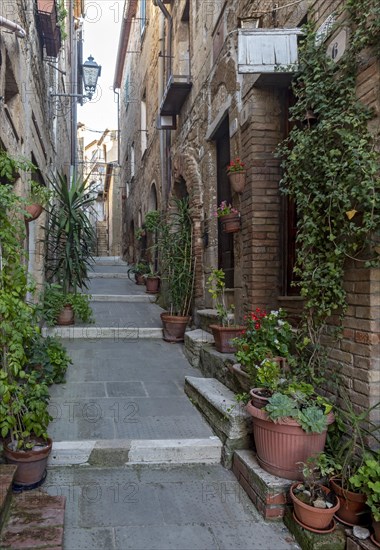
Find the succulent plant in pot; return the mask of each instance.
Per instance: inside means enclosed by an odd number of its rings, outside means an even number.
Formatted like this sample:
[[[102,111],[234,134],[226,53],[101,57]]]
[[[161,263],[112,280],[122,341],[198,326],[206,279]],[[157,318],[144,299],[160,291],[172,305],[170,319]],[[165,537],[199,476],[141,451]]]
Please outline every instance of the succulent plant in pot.
[[[300,463],[303,481],[294,483],[290,489],[290,496],[293,503],[295,520],[303,527],[313,532],[320,533],[327,533],[333,531],[336,525],[333,518],[340,506],[340,502],[335,494],[322,482],[326,478],[330,470],[323,467],[324,462],[319,460],[319,455],[308,458],[305,463]]]
[[[265,407],[261,409],[257,408],[250,402],[247,406],[247,411],[252,415],[255,441],[258,460],[263,469],[275,475],[289,479],[299,479],[299,472],[298,463],[306,461],[308,457],[323,451],[326,441],[327,427],[334,422],[334,416],[332,412],[332,406],[327,400],[316,393],[312,385],[289,380],[270,397]]]

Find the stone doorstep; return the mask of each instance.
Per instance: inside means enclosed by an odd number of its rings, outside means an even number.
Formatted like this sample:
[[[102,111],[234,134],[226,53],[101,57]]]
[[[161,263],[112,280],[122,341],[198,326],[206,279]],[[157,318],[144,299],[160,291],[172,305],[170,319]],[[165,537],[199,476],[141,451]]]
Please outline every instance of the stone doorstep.
[[[210,344],[214,343],[214,339],[212,335],[205,331],[201,329],[195,329],[197,330],[192,330],[185,333],[184,344],[184,355],[185,355],[192,367],[198,368],[200,363],[200,355],[202,347],[206,344]]]
[[[254,451],[248,450],[239,450],[234,453],[232,470],[238,481],[242,486],[262,516],[267,520],[273,520],[280,519],[284,516],[288,499],[288,492],[293,481],[277,477],[265,471],[259,466]]]
[[[13,496],[12,504],[9,518],[1,538],[1,550],[36,549],[62,549],[63,545],[64,521],[65,505],[66,497],[60,496],[51,496],[39,489],[39,490],[26,492]]]
[[[13,479],[17,469],[17,466],[4,464],[0,464],[0,533],[5,523],[11,503],[12,497],[12,485]]]
[[[216,434],[222,441],[224,445],[222,457],[222,463],[225,467],[230,468],[232,464],[232,460],[233,452],[237,449],[246,449],[252,446],[252,421],[250,415],[236,402],[234,393],[227,388],[217,380],[212,378],[197,378],[189,376],[185,378],[185,392],[193,403],[201,412]]]

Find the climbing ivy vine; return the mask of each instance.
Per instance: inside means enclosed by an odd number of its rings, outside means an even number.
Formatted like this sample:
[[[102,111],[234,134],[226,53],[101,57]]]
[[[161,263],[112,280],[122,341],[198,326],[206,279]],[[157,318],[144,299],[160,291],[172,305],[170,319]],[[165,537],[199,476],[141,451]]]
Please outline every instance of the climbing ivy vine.
[[[326,55],[326,43],[317,44],[315,27],[309,23],[300,49],[299,70],[294,81],[293,89],[297,102],[290,112],[294,121],[302,121],[307,111],[313,111],[317,119],[317,124],[303,126],[300,122],[295,125],[288,138],[280,146],[277,153],[282,157],[284,174],[281,183],[281,190],[296,201],[298,216],[298,253],[295,270],[301,294],[305,298],[303,342],[312,342],[312,360],[329,317],[336,313],[342,319],[347,307],[346,292],[344,286],[344,271],[348,260],[361,262],[368,267],[379,264],[378,232],[380,225],[380,190],[378,136],[367,128],[375,113],[358,100],[356,93],[358,68],[363,59],[363,52],[371,48],[372,55],[380,53],[380,6],[378,0],[347,0],[344,6],[345,18],[338,15],[337,20],[350,27],[349,44],[343,57],[337,63]]]

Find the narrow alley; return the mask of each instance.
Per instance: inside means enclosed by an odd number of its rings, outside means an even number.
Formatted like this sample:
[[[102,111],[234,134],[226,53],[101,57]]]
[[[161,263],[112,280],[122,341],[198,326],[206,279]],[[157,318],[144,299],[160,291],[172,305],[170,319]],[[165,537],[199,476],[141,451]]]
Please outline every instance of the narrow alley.
[[[89,290],[93,296],[92,306],[96,317],[95,326],[90,325],[98,334],[87,338],[74,337],[85,327],[69,328],[72,336],[64,341],[74,362],[68,371],[66,384],[52,387],[50,409],[54,420],[49,428],[54,441],[51,464],[44,489],[52,495],[66,496],[64,550],[100,549],[140,550],[285,549],[297,548],[283,524],[268,524],[261,517],[232,473],[220,465],[221,443],[185,394],[183,389],[185,376],[201,376],[200,372],[190,366],[180,345],[171,345],[158,338],[160,309],[144,289],[127,280],[127,264],[105,259],[97,262]],[[105,330],[109,337],[101,338]]]

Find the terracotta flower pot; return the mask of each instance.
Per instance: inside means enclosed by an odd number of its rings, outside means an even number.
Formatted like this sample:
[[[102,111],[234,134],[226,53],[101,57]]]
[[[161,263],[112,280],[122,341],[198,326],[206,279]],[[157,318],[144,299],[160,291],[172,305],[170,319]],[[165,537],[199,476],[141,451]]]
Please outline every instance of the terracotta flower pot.
[[[210,328],[212,331],[215,342],[215,346],[217,350],[221,353],[233,353],[236,351],[236,347],[233,343],[232,340],[240,335],[244,328],[243,326],[233,327],[225,327],[218,325],[210,325]]]
[[[146,292],[149,293],[154,294],[158,293],[160,284],[160,278],[158,277],[147,277],[145,282],[146,286]]]
[[[337,495],[341,504],[340,508],[336,515],[339,520],[346,524],[351,526],[358,525],[366,525],[369,521],[369,510],[366,504],[366,495],[361,493],[357,493],[343,489],[338,477],[335,477],[330,480],[330,485],[332,489]]]
[[[253,427],[254,439],[257,451],[257,458],[262,468],[272,474],[284,478],[292,480],[298,480],[302,477],[300,473],[300,462],[305,462],[310,456],[318,454],[324,450],[327,430],[321,433],[309,433],[305,432],[297,421],[287,417],[277,420],[276,423],[269,419],[267,413],[263,410],[253,406],[252,403],[248,403],[246,410],[253,416]],[[327,417],[327,423],[328,425],[334,422],[334,416],[331,412]]]
[[[25,216],[25,221],[29,223],[37,219],[41,214],[43,210],[43,207],[39,204],[32,204],[25,207],[25,210],[28,212],[29,216]]]
[[[163,325],[163,339],[168,342],[175,343],[184,341],[184,335],[188,324],[190,320],[190,316],[175,316],[165,312],[160,315]]]
[[[239,232],[240,230],[240,214],[238,213],[232,213],[227,215],[219,217],[220,221],[222,230],[225,233],[232,233]]]
[[[73,325],[74,323],[74,313],[73,309],[71,305],[67,304],[68,305],[65,305],[63,309],[58,316],[56,321],[57,325],[66,326]]]
[[[300,484],[296,483],[290,487],[290,495],[293,503],[295,516],[304,527],[315,532],[324,531],[328,530],[333,520],[334,514],[339,510],[340,502],[336,496],[336,505],[331,508],[320,509],[302,502],[294,493],[294,489]],[[331,492],[329,488],[321,486],[321,488],[326,495]]]
[[[139,286],[145,285],[145,278],[143,274],[139,273],[135,273],[135,281],[137,285],[141,285]]]
[[[240,194],[243,193],[246,181],[246,173],[245,171],[242,171],[238,172],[230,172],[228,175],[229,182],[233,191]]]
[[[372,522],[372,526],[374,531],[374,537],[373,535],[374,541],[375,543],[379,543],[378,546],[380,546],[380,521],[375,521],[373,518]]]
[[[270,396],[271,396],[271,392],[270,391],[265,389],[266,388],[254,388],[250,390],[251,402],[253,406],[259,409],[260,409],[264,408],[267,404]],[[263,395],[263,393],[265,393],[270,394],[267,396]]]
[[[18,485],[25,486],[33,485],[38,483],[42,480],[50,453],[52,448],[52,441],[49,437],[47,441],[45,441],[40,438],[36,438],[36,441],[44,445],[35,450],[21,451],[14,451],[10,449],[5,444],[3,452],[5,458],[8,463],[17,465],[17,470],[14,479],[14,483]]]

